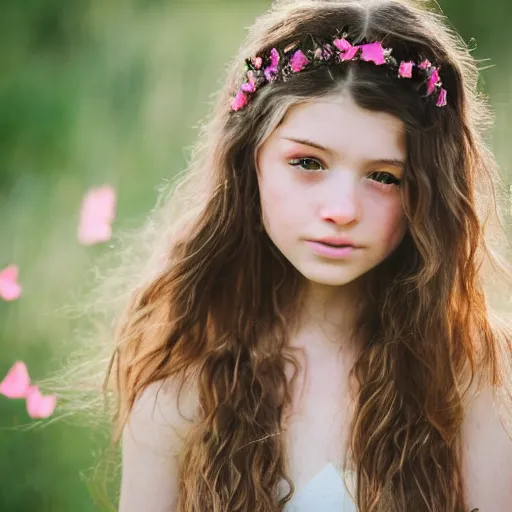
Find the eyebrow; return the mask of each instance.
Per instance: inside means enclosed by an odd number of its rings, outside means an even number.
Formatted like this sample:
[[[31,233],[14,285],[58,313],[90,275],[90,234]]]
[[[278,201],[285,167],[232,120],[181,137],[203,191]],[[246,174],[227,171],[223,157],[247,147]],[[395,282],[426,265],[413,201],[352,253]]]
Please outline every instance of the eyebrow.
[[[301,144],[310,146],[324,151],[328,153],[332,154],[332,151],[318,143],[305,139],[283,136],[282,138],[287,140]],[[398,159],[378,159],[374,160],[370,160],[369,163],[374,164],[383,165],[387,165],[401,167],[405,166],[405,161]]]

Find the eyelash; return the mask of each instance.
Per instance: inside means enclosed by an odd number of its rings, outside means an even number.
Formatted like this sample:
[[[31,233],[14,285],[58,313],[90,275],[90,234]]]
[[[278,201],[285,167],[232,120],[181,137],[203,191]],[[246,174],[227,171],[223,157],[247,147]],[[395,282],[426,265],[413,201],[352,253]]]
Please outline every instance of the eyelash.
[[[314,174],[321,172],[318,170],[307,170],[302,168],[301,162],[308,161],[312,161],[318,163],[322,168],[322,164],[317,160],[313,158],[300,158],[294,159],[289,162],[289,165],[296,168],[300,168],[301,172]],[[383,183],[375,182],[380,186],[384,188],[395,187],[399,187],[401,183],[401,180],[397,178],[392,174],[388,172],[382,171],[374,171],[369,175],[378,174],[383,175],[387,175],[391,177],[393,181],[392,183]]]

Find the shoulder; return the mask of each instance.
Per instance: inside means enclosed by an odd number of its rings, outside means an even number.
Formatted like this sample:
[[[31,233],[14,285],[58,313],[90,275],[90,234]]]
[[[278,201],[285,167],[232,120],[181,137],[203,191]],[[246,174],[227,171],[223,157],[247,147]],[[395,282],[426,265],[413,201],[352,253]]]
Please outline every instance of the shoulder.
[[[481,390],[474,389],[466,406],[466,413],[461,433],[462,445],[462,468],[465,484],[465,489],[469,510],[477,507],[482,511],[505,512],[511,510],[512,498],[512,440],[509,434],[510,430],[499,411],[498,394],[491,386],[484,385]]]
[[[179,486],[179,460],[186,434],[195,422],[197,407],[197,400],[194,388],[189,385],[183,385],[177,380],[156,381],[147,386],[136,400],[123,431],[121,441],[122,456],[121,487],[119,498],[119,512],[126,512],[155,512],[165,510],[173,510],[177,499]]]
[[[153,382],[146,387],[137,398],[131,411],[123,432],[123,443],[131,436],[136,440],[148,444],[167,444],[171,442],[178,443],[178,439],[182,440],[196,419],[198,401],[195,389],[190,383],[185,383],[177,379],[167,379]]]

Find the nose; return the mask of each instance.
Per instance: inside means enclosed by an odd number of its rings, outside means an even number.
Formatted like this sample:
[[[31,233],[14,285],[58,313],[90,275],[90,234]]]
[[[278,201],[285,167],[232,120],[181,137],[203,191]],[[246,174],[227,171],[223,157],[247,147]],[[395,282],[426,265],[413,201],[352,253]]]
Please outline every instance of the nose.
[[[334,173],[322,192],[322,201],[320,211],[320,217],[325,221],[343,225],[348,224],[357,220],[360,214],[361,202],[359,195],[359,182],[354,173],[346,172],[348,173]]]

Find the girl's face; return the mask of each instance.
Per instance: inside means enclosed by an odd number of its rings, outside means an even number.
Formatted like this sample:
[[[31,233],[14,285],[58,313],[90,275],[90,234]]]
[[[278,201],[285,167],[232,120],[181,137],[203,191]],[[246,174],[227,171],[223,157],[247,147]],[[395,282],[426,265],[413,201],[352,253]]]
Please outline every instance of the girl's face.
[[[304,277],[316,283],[339,286],[346,284],[363,275],[388,257],[402,240],[407,228],[398,184],[402,177],[406,154],[403,122],[388,114],[363,110],[347,94],[329,98],[325,98],[291,107],[282,122],[258,150],[256,159],[264,227],[274,244]],[[351,244],[356,247],[348,250],[329,246],[317,241],[327,237],[344,238],[345,240],[329,240],[334,244]]]

